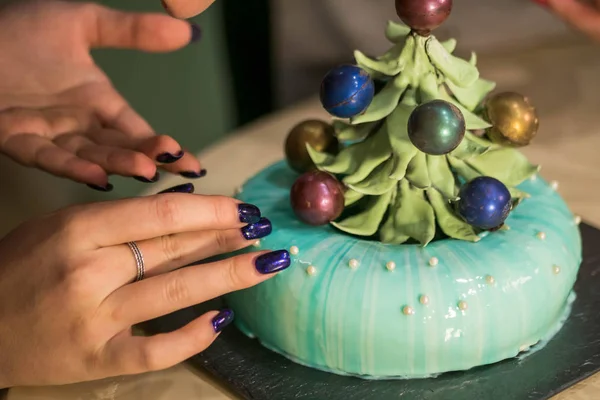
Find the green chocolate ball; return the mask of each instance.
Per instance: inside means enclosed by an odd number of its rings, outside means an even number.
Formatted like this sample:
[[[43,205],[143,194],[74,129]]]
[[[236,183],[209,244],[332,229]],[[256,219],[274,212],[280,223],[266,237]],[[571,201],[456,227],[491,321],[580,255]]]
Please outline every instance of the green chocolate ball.
[[[408,126],[408,134],[410,139],[414,146],[424,153],[432,155],[443,155],[449,153],[458,147],[462,141],[465,135],[466,127],[464,117],[458,108],[451,103],[441,100],[434,100],[417,107],[412,113],[409,119]]]

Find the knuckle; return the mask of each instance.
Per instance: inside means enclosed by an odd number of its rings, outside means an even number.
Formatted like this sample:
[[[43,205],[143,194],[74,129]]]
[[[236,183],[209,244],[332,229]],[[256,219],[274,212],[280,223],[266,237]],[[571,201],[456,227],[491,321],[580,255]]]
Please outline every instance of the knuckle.
[[[230,235],[228,235],[226,231],[220,230],[216,230],[218,231],[214,231],[214,240],[216,247],[217,250],[221,251],[225,251],[233,247],[232,244],[233,241]]]
[[[251,278],[242,272],[242,270],[234,258],[230,258],[225,261],[225,264],[222,270],[223,272],[223,280],[228,291],[229,292],[242,289],[251,286]]]
[[[164,364],[155,347],[151,341],[142,346],[139,351],[139,367],[141,371],[155,371],[160,370],[164,368]]]
[[[165,300],[168,304],[172,304],[176,306],[183,304],[187,304],[190,298],[190,292],[189,287],[186,282],[182,274],[181,270],[177,270],[170,273],[167,278],[167,281],[164,286],[163,291],[163,296]]]
[[[160,238],[161,247],[165,258],[167,261],[176,262],[181,260],[184,254],[184,250],[181,242],[177,239],[175,235],[165,235]]]
[[[213,216],[216,222],[220,225],[226,225],[232,223],[232,210],[231,203],[230,199],[220,196],[216,196],[212,198],[212,210]]]
[[[162,196],[154,196],[154,198],[152,206],[154,210],[154,214],[159,224],[163,226],[172,226],[177,224],[179,220],[180,211],[180,207],[177,201],[177,196],[166,194]]]

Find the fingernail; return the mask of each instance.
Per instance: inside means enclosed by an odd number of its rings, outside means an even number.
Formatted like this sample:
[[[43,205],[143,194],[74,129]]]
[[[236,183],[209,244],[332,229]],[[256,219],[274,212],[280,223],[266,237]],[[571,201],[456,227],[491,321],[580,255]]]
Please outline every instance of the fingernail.
[[[238,204],[238,214],[240,222],[245,223],[251,224],[256,223],[260,220],[261,214],[259,208],[253,205],[249,204]]]
[[[179,185],[159,192],[158,194],[173,193],[193,193],[195,189],[193,184],[191,183],[187,183],[185,184]]]
[[[265,237],[272,233],[272,225],[270,221],[266,218],[261,218],[258,222],[250,224],[246,226],[241,229],[243,237],[247,240],[251,240],[260,239]]]
[[[255,262],[255,266],[259,273],[266,275],[267,274],[271,274],[287,269],[291,264],[290,257],[288,251],[284,250],[280,250],[258,256]]]
[[[212,325],[215,333],[219,333],[233,321],[234,317],[234,312],[230,309],[224,309],[212,319]]]
[[[135,176],[134,179],[144,183],[153,183],[157,182],[160,178],[160,174],[159,172],[155,172],[157,173],[152,177],[154,178],[149,179],[145,177],[141,176]]]
[[[206,169],[202,169],[198,172],[192,171],[186,171],[180,172],[180,175],[183,177],[192,179],[201,178],[205,176],[206,176],[207,172]]]
[[[184,153],[185,152],[181,151],[175,154],[168,153],[168,152],[160,154],[156,157],[156,159],[159,163],[170,164],[168,163],[173,163],[177,161],[183,157]]]
[[[114,187],[112,184],[109,183],[105,186],[104,187],[92,184],[87,184],[88,187],[95,190],[103,192],[108,192],[112,191]]]
[[[190,43],[194,43],[198,42],[201,38],[202,34],[202,30],[199,25],[193,22],[190,23],[191,29],[191,34]]]

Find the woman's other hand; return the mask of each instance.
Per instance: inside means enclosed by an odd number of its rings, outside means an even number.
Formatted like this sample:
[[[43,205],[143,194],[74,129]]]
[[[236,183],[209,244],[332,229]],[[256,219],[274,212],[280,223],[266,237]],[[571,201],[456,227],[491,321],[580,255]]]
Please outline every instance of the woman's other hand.
[[[95,63],[89,51],[94,48],[109,48],[132,49],[150,52],[167,52],[182,48],[198,37],[199,29],[188,23],[160,13],[135,13],[118,11],[92,3],[53,1],[20,1],[0,10],[0,151],[23,165],[39,168],[55,175],[88,184],[99,190],[110,190],[108,175],[112,174],[135,177],[145,182],[157,180],[157,167],[192,178],[205,174],[195,156],[183,151],[178,142],[168,136],[157,136],[150,125],[134,110],[112,85],[108,77]]]
[[[566,22],[572,26],[595,40],[600,41],[600,0],[533,0],[538,3],[547,7],[554,13]]]
[[[161,0],[164,8],[173,16],[177,18],[190,18],[201,13],[209,7],[215,0]]]
[[[219,261],[181,268],[196,261],[244,248],[272,232],[270,222],[261,217],[258,209],[229,198],[176,193],[169,193],[155,196],[74,207],[25,224],[0,242],[0,388],[9,386],[62,384],[163,369],[183,361],[208,347],[233,317],[229,310],[216,310],[200,316],[188,325],[170,333],[146,337],[132,336],[132,326],[264,281],[290,265],[289,255],[286,250],[248,253]],[[145,263],[145,279],[136,282],[136,261],[127,242],[137,242]],[[178,187],[175,191],[189,191],[189,185]]]

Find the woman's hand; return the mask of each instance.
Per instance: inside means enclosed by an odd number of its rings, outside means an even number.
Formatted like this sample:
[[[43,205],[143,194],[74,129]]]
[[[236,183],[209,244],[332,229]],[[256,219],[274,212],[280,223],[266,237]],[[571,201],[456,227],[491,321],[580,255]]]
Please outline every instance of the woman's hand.
[[[546,6],[554,12],[558,16],[577,29],[594,39],[600,41],[600,0],[533,0]]]
[[[216,0],[161,0],[164,7],[172,16],[179,18],[188,18],[192,17],[201,13],[209,7]]]
[[[109,190],[108,175],[113,174],[136,177],[144,182],[157,180],[157,164],[174,173],[182,173],[188,177],[197,177],[204,174],[198,161],[191,154],[185,153],[175,140],[167,136],[157,136],[147,122],[137,113],[115,89],[106,75],[95,63],[90,54],[91,48],[114,48],[133,49],[151,52],[168,52],[184,47],[197,35],[199,28],[166,15],[122,12],[91,3],[52,1],[18,2],[14,5],[0,9],[0,151],[22,164],[39,168],[56,175],[89,184],[100,190]]]
[[[9,386],[61,384],[162,369],[181,362],[205,349],[233,318],[230,311],[215,311],[204,314],[188,325],[171,333],[147,337],[134,337],[131,331],[132,325],[168,314],[230,292],[258,284],[291,265],[287,251],[250,253],[211,263],[178,269],[193,262],[246,247],[271,232],[270,222],[262,217],[257,207],[238,203],[235,199],[178,193],[169,193],[148,197],[74,207],[25,224],[0,241],[0,388]],[[136,275],[136,259],[126,243],[136,241],[145,262],[145,279],[132,283]],[[185,186],[175,190],[186,191]]]

